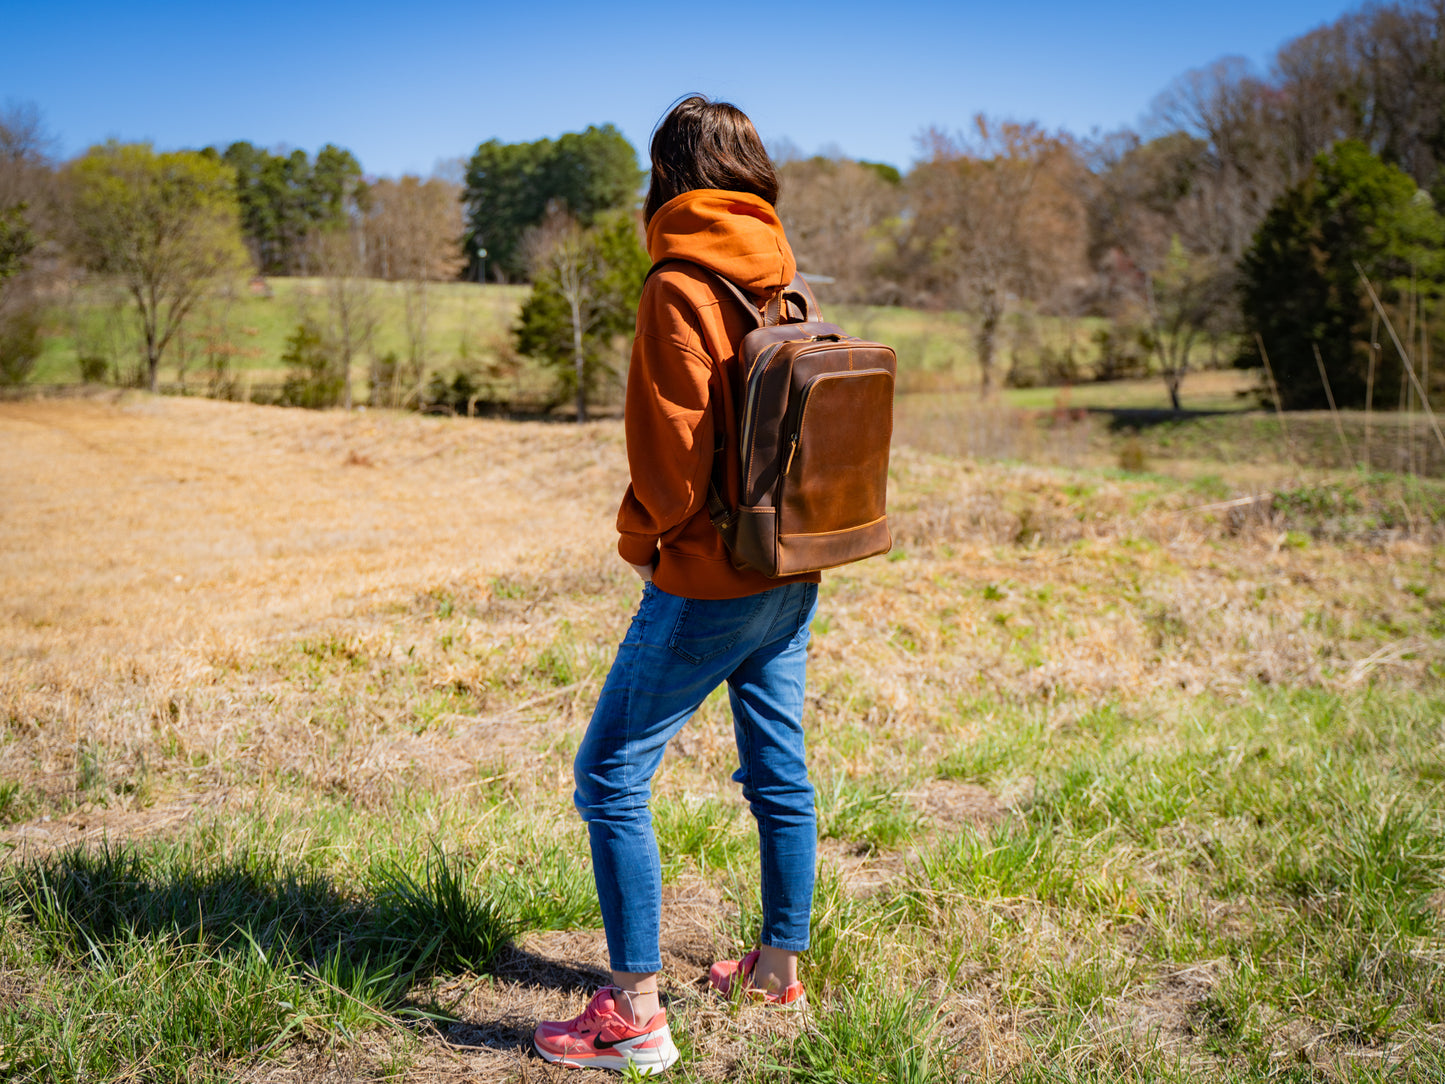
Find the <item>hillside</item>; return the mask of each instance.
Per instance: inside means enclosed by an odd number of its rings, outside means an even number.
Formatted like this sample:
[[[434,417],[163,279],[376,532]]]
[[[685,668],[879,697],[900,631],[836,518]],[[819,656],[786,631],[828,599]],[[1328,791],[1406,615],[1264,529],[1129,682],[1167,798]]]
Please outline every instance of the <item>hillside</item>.
[[[746,947],[756,920],[756,839],[729,775],[736,763],[725,697],[713,696],[668,753],[653,805],[665,866],[664,985],[693,1080],[1232,1080],[1298,1065],[1300,1080],[1435,1079],[1445,1071],[1445,794],[1445,489],[1438,482],[1254,464],[1226,469],[1197,446],[1179,475],[1123,473],[1091,451],[1060,467],[963,459],[925,414],[901,417],[890,501],[896,548],[889,556],[825,576],[806,714],[823,843],[806,1016],[782,1018],[713,1000],[700,981],[710,960]],[[613,551],[612,517],[627,476],[621,427],[293,411],[247,404],[119,394],[0,404],[0,814],[6,930],[0,957],[0,1064],[19,1079],[200,1079],[213,1070],[244,1079],[562,1079],[526,1052],[532,1021],[578,1007],[606,961],[582,827],[571,807],[570,759],[638,588]]]

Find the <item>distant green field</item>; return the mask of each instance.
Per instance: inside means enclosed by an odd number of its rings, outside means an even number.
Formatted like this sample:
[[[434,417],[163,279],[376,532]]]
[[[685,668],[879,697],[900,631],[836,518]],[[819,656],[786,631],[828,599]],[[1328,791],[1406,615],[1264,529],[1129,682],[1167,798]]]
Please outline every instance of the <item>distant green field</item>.
[[[851,334],[892,345],[899,356],[901,390],[948,390],[978,386],[980,379],[976,342],[977,318],[960,311],[927,311],[897,307],[836,305],[827,307],[825,316]],[[1057,360],[1071,355],[1076,366],[1085,373],[1093,370],[1099,355],[1095,334],[1109,325],[1109,321],[1097,318],[1068,319],[1012,314],[1005,318],[996,338],[995,381],[1002,384],[1011,368],[1016,368],[1025,381],[1039,380],[1041,363],[1046,356]]]
[[[231,301],[211,300],[193,315],[182,338],[168,350],[160,375],[163,385],[181,382],[177,359],[188,354],[185,382],[202,388],[205,384],[204,329],[224,323],[228,339],[236,349],[232,367],[258,381],[281,381],[285,368],[281,358],[288,337],[309,312],[323,317],[326,303],[323,280],[311,278],[276,278],[268,280],[269,297],[242,286]],[[84,352],[103,356],[123,375],[137,366],[141,353],[132,307],[123,299],[93,289],[81,292],[71,303],[50,310],[45,351],[30,379],[37,384],[62,384],[80,380],[80,357]],[[428,368],[445,372],[454,370],[463,354],[480,361],[496,355],[506,343],[514,317],[529,288],[525,286],[436,283],[428,286]],[[405,354],[407,349],[401,283],[373,282],[376,329],[370,352]],[[367,363],[364,356],[356,362],[359,371]]]
[[[920,448],[981,458],[1106,463],[1116,461],[1122,441],[1133,441],[1147,461],[1254,463],[1269,461],[1344,468],[1365,459],[1364,416],[1345,412],[1348,452],[1327,415],[1295,416],[1288,442],[1272,415],[1258,411],[1256,374],[1210,367],[1186,375],[1180,401],[1187,411],[1224,412],[1234,417],[1198,417],[1170,422],[1099,412],[1164,411],[1171,405],[1161,377],[1029,387],[1005,386],[1010,367],[1032,380],[1040,375],[1040,361],[1068,357],[1085,377],[1094,370],[1107,321],[1010,314],[999,331],[996,361],[997,398],[987,405],[980,399],[975,317],[967,313],[874,306],[828,305],[826,315],[850,333],[893,345],[899,358],[896,436]],[[207,339],[229,343],[234,396],[264,401],[275,397],[287,372],[281,356],[300,321],[326,316],[325,282],[316,278],[274,278],[262,293],[240,284],[230,299],[211,299],[195,311],[183,335],[170,346],[159,377],[163,388],[206,395],[211,379]],[[498,402],[526,411],[546,402],[554,386],[552,373],[513,352],[511,330],[529,286],[437,283],[428,286],[427,369],[448,379],[461,370],[480,375]],[[93,286],[52,307],[47,318],[45,351],[30,379],[39,386],[79,383],[82,355],[104,357],[108,382],[129,382],[138,370],[141,354],[133,308],[124,296]],[[1408,425],[1377,414],[1369,457],[1372,468],[1432,475],[1445,470],[1440,450],[1421,417]],[[370,357],[408,353],[401,283],[372,282],[375,333],[353,364],[353,394],[365,402]],[[615,387],[598,407],[603,414],[620,409]],[[1197,366],[1212,358],[1208,346],[1196,352]],[[1080,411],[1094,412],[1081,424]]]
[[[281,358],[288,337],[306,316],[324,317],[326,304],[324,280],[313,278],[275,278],[267,281],[267,294],[239,284],[230,299],[211,299],[194,313],[183,334],[169,347],[160,375],[161,384],[204,391],[208,381],[207,339],[225,341],[232,352],[230,364],[244,386],[278,385],[286,373]],[[976,350],[976,318],[967,313],[926,311],[896,307],[829,305],[826,315],[850,333],[891,344],[900,356],[899,392],[971,392],[981,383]],[[30,379],[35,384],[68,384],[81,380],[81,356],[105,358],[108,380],[124,382],[136,372],[142,352],[132,306],[123,295],[90,286],[48,313],[45,351]],[[427,369],[447,375],[510,358],[510,330],[530,287],[437,282],[428,288]],[[997,335],[995,380],[1002,388],[1011,370],[1026,384],[1041,380],[1045,364],[1057,367],[1067,357],[1084,377],[1092,373],[1099,360],[1099,336],[1110,324],[1099,318],[1066,319],[1010,313]],[[1165,407],[1169,404],[1161,381],[1156,380],[1077,384],[1067,391],[1055,386],[1004,388],[1007,403],[1026,409],[1053,409],[1058,406]],[[363,375],[370,355],[407,354],[402,288],[400,283],[373,282],[376,330],[369,348],[355,362],[356,391],[364,397]],[[1246,380],[1231,372],[1210,372],[1190,377],[1185,386],[1185,406],[1194,409],[1235,409]],[[514,379],[529,389],[549,378],[524,363]]]
[[[1144,379],[1081,383],[1062,387],[1014,388],[1004,390],[1003,396],[1010,405],[1024,409],[1047,410],[1074,408],[1164,410],[1172,406],[1162,377],[1152,376]],[[1255,406],[1257,401],[1252,393],[1257,383],[1256,375],[1232,369],[1202,371],[1186,375],[1181,390],[1181,405],[1185,410],[1206,411],[1236,411]]]

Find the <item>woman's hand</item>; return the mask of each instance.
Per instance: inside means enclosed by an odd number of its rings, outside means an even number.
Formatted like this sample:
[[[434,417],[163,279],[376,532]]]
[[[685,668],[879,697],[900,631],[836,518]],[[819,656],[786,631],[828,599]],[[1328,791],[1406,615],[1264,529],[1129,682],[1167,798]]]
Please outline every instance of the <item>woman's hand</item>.
[[[653,565],[650,563],[641,565],[635,564],[629,564],[633,570],[644,583],[648,583],[652,581],[653,575]]]

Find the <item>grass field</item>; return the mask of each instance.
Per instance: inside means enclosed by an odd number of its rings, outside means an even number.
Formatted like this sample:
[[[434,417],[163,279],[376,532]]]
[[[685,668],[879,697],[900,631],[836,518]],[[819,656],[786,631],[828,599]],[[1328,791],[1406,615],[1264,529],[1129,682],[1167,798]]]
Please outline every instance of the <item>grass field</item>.
[[[169,350],[159,378],[169,387],[182,383],[175,359],[190,354],[184,377],[188,387],[203,393],[206,386],[205,333],[210,326],[236,350],[229,363],[245,382],[268,386],[283,381],[286,369],[281,359],[287,338],[308,313],[319,318],[325,311],[324,280],[304,278],[267,279],[268,294],[255,293],[238,282],[230,302],[214,299],[204,304],[187,324],[188,333]],[[130,304],[122,297],[91,287],[79,293],[70,304],[53,307],[48,318],[45,351],[30,378],[36,384],[65,384],[80,380],[80,354],[89,353],[105,357],[112,372],[128,373],[141,357]],[[460,364],[495,357],[501,352],[518,309],[529,289],[524,286],[479,285],[467,283],[429,283],[428,355],[433,369],[451,373]],[[376,332],[369,350],[379,356],[391,352],[407,356],[401,283],[375,281],[371,285]],[[354,377],[358,395],[364,400],[364,359],[357,362]]]
[[[1430,479],[1303,469],[1276,461],[1135,474],[1081,454],[1073,467],[980,462],[944,448],[927,414],[900,414],[890,502],[895,551],[824,578],[806,716],[822,837],[806,1015],[784,1017],[718,1000],[704,988],[707,964],[748,948],[758,926],[756,837],[730,776],[735,757],[724,698],[710,699],[669,751],[653,799],[665,873],[664,992],[684,1060],[669,1076],[693,1081],[1436,1081],[1445,1074],[1445,488]],[[0,1077],[14,1081],[579,1080],[528,1053],[533,1022],[578,1011],[607,964],[583,831],[570,803],[570,760],[638,588],[613,552],[612,515],[626,477],[621,428],[295,410],[114,392],[87,399],[0,404],[0,981]],[[1039,428],[1036,462],[1068,460],[1065,433]]]
[[[240,397],[269,394],[286,376],[281,356],[287,340],[305,314],[321,315],[325,307],[323,280],[277,277],[268,281],[269,297],[236,285],[231,302],[209,301],[188,324],[189,332],[172,347],[160,375],[162,385],[204,394],[207,385],[206,334],[209,327],[236,350],[230,360]],[[974,321],[968,314],[883,307],[829,305],[826,315],[852,334],[891,344],[899,354],[901,391],[912,393],[971,393],[979,384]],[[431,307],[428,341],[429,368],[445,375],[511,358],[507,338],[529,287],[439,282],[428,287]],[[140,355],[131,308],[123,297],[91,286],[49,312],[44,353],[30,379],[36,385],[78,383],[82,354],[106,358],[109,376],[133,373]],[[1011,314],[998,336],[998,380],[1002,381],[1016,354],[1031,373],[1045,352],[1055,356],[1072,353],[1081,372],[1091,373],[1098,356],[1097,335],[1109,322],[1092,318],[1069,320]],[[1165,408],[1170,404],[1161,379],[1078,384],[1070,389],[1051,387],[1005,389],[1006,401],[1022,409],[1052,409],[1062,401],[1077,407]],[[1195,410],[1240,410],[1256,378],[1214,368],[1186,379],[1184,405]],[[375,282],[372,306],[377,328],[369,353],[407,355],[400,283]],[[359,402],[366,397],[364,356],[355,364],[354,390]],[[515,378],[530,396],[542,376],[525,367]],[[1196,365],[1207,361],[1209,350],[1199,350]],[[176,360],[186,358],[182,373]]]

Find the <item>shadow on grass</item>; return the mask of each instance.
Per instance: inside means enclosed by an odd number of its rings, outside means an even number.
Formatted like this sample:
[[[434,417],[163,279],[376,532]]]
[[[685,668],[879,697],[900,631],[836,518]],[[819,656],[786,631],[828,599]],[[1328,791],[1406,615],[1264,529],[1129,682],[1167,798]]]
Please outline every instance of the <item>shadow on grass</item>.
[[[533,953],[510,944],[499,955],[492,973],[498,978],[514,981],[535,987],[572,993],[581,992],[589,994],[610,981],[609,973],[599,968],[563,962]]]
[[[395,1002],[411,983],[435,973],[456,970],[489,971],[516,929],[503,904],[476,891],[466,883],[460,863],[435,850],[417,871],[395,863],[379,864],[369,873],[362,893],[346,891],[317,870],[250,853],[226,858],[198,858],[182,849],[144,849],[107,845],[95,850],[73,848],[14,867],[5,882],[4,897],[31,925],[78,960],[98,948],[133,939],[167,938],[216,956],[252,952],[281,957],[334,985],[388,973],[396,980],[388,984]]]
[[[567,899],[574,885],[558,881],[549,863],[532,872],[537,875],[495,885],[470,881],[459,860],[435,850],[406,867],[397,862],[377,863],[354,888],[341,885],[315,868],[252,852],[224,857],[198,855],[185,847],[108,845],[95,849],[76,847],[12,866],[0,887],[6,905],[38,937],[46,955],[79,968],[78,976],[127,968],[130,956],[154,950],[215,974],[242,972],[260,963],[288,985],[308,989],[337,1009],[343,1032],[348,1020],[436,1026],[451,1045],[529,1051],[535,1020],[499,1011],[483,1019],[457,1019],[433,998],[427,980],[449,973],[470,972],[539,988],[589,992],[608,981],[606,972],[542,957],[513,945],[513,938],[525,928],[563,928],[596,908]]]
[[[531,987],[589,996],[611,979],[602,969],[574,965],[536,954],[509,944],[498,954],[492,974],[496,979]],[[446,1042],[455,1049],[491,1050],[517,1053],[535,1059],[532,1039],[538,1021],[530,1011],[520,1012],[491,1008],[440,1028]]]
[[[1110,432],[1138,432],[1161,425],[1195,420],[1204,418],[1249,413],[1249,408],[1230,410],[1203,410],[1156,408],[1127,408],[1087,407],[1087,413],[1108,418],[1108,428]]]

